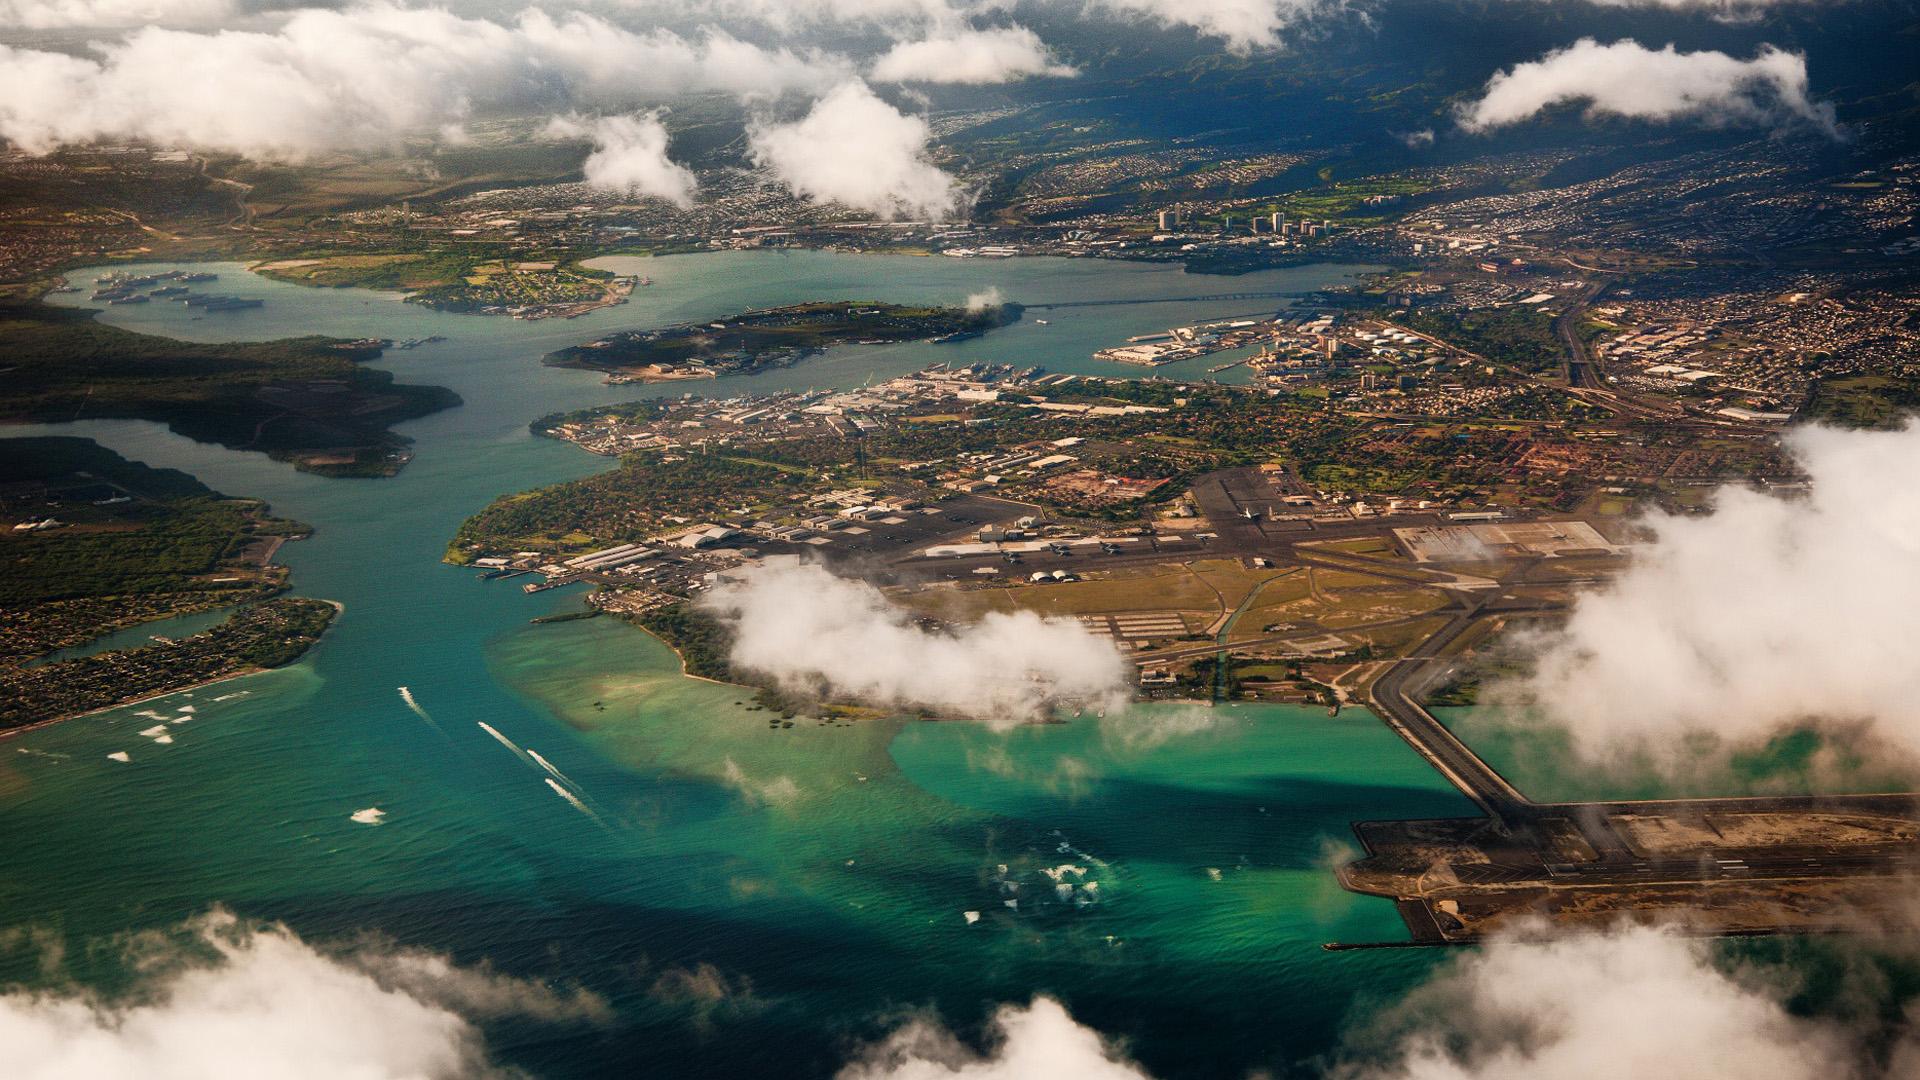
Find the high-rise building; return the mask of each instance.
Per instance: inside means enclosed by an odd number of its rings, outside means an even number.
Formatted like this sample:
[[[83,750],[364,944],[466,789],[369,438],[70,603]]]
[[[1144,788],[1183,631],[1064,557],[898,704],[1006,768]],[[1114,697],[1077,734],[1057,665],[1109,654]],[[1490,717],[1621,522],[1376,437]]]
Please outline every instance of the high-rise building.
[[[1269,222],[1270,231],[1274,233],[1279,234],[1284,232],[1285,220],[1282,214],[1278,212],[1275,212],[1270,215]]]
[[[1163,232],[1173,231],[1178,226],[1178,212],[1171,209],[1163,209],[1158,212],[1157,219],[1158,229]]]

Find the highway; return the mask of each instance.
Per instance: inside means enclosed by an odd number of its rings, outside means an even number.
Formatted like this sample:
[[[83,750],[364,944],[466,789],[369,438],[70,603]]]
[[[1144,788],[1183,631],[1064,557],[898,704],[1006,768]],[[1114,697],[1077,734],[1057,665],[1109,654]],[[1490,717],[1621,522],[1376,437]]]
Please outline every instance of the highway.
[[[1607,819],[1620,813],[1647,816],[1769,812],[1847,812],[1909,818],[1920,817],[1920,793],[1725,797],[1537,804],[1526,797],[1420,704],[1419,697],[1450,668],[1445,652],[1480,619],[1512,609],[1473,597],[1459,613],[1406,657],[1393,664],[1370,687],[1369,705],[1391,728],[1512,836],[1537,838],[1549,820],[1571,823],[1599,856],[1594,862],[1548,866],[1552,878],[1583,884],[1643,884],[1662,881],[1697,881],[1710,877],[1816,877],[1920,869],[1920,853],[1905,845],[1879,850],[1845,847],[1781,848],[1766,854],[1747,852],[1742,858],[1651,861],[1637,857]]]
[[[1472,626],[1480,614],[1480,603],[1470,602],[1466,610],[1449,621],[1412,654],[1396,663],[1370,686],[1369,705],[1398,734],[1491,817],[1510,830],[1526,826],[1532,819],[1533,804],[1420,705],[1417,699],[1448,667],[1434,660]]]
[[[1305,295],[1298,291],[1254,291],[1191,296],[1172,296],[1032,303],[1021,305],[1025,310],[1049,310],[1073,308],[1100,307],[1171,303],[1205,303],[1246,300],[1291,299]]]

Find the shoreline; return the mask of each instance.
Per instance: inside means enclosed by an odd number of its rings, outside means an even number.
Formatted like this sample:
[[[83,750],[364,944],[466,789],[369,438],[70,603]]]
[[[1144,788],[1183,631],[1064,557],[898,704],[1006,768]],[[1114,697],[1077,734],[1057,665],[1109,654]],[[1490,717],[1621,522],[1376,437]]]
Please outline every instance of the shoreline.
[[[230,264],[270,281],[310,289],[358,289],[394,297],[397,302],[408,303],[413,294],[404,288],[357,284],[331,285],[260,270],[283,260],[270,253],[242,249],[190,257],[174,257],[163,252],[147,251],[127,260],[98,254],[47,270],[46,288],[33,295],[42,302],[55,289],[71,285],[69,275],[81,269],[151,264],[187,265]],[[1231,279],[1267,270],[1284,270],[1319,264],[1345,264],[1381,267],[1389,264],[1333,252],[1301,254],[1275,263],[1232,270],[1190,269],[1186,259],[1113,254],[1072,254],[1052,252],[1020,252],[1004,257],[1010,259],[1106,260],[1138,265],[1175,267],[1197,276]],[[505,312],[465,311],[420,302],[419,307],[451,314],[539,321],[554,318],[568,319],[630,302],[633,292],[616,300],[592,301],[586,309],[569,314],[558,312],[528,318]],[[937,253],[881,249],[845,249],[824,243],[765,250],[881,257],[933,258]],[[694,250],[638,253],[615,248],[581,255],[574,261],[592,271],[589,262],[613,258],[654,258],[728,254],[723,250],[700,248]]]
[[[251,666],[225,674],[78,713],[34,722],[29,724],[0,730],[0,742],[51,726],[134,706],[230,681],[286,668],[305,659],[308,654],[323,641],[325,636],[332,628],[331,623],[300,656],[275,668]],[[305,597],[318,600],[334,608],[336,618],[346,611],[345,604],[335,600]]]
[[[0,742],[51,726],[149,702],[230,681],[276,670],[272,668],[250,667],[238,671],[125,701],[75,714],[35,722],[27,725],[0,730]]]
[[[693,674],[687,670],[685,657],[681,650],[656,633],[637,622],[627,619],[616,619],[650,637],[669,649],[675,656],[680,668],[680,677],[716,685],[758,692],[766,688],[740,683],[735,683]]]

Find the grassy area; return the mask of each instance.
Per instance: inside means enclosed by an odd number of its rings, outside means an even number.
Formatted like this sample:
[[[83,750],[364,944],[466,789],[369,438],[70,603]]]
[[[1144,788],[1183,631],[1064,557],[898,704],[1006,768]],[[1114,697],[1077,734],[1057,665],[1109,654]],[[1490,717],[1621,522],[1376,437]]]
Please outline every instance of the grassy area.
[[[1115,571],[1087,571],[1093,576],[1074,582],[964,590],[924,589],[900,595],[900,602],[919,612],[950,620],[972,620],[990,611],[1006,612],[1026,610],[1053,617],[1158,611],[1183,613],[1190,630],[1197,632],[1244,601],[1251,590],[1288,575],[1289,570],[1247,570],[1234,560],[1205,560],[1189,564],[1168,564]]]
[[[1476,311],[1415,311],[1403,316],[1403,322],[1411,329],[1431,335],[1496,363],[1506,364],[1530,372],[1549,371],[1562,365],[1565,355],[1564,347],[1554,333],[1552,316],[1530,307],[1516,306]]]
[[[1064,617],[1121,612],[1163,610],[1199,613],[1209,620],[1220,612],[1218,598],[1204,581],[1180,567],[1157,567],[1144,571],[1127,571],[1080,581],[1039,585],[957,591],[929,590],[908,594],[903,598],[910,607],[951,620],[972,620],[990,611],[1030,610],[1043,615]]]
[[[1804,414],[1806,419],[1849,427],[1894,427],[1920,410],[1920,376],[1854,375],[1818,380]]]
[[[1233,627],[1229,640],[1240,642],[1287,631],[1269,631],[1268,627],[1292,625],[1304,636],[1310,635],[1309,623],[1340,633],[1369,625],[1400,620],[1433,611],[1445,605],[1449,599],[1438,590],[1410,584],[1394,587],[1385,579],[1357,573],[1309,568],[1287,580],[1269,584]]]
[[[263,276],[299,284],[326,287],[355,287],[411,291],[460,281],[474,264],[471,256],[461,254],[387,253],[356,255],[334,255],[280,259],[254,265],[252,269]]]
[[[263,564],[257,553],[274,538],[306,533],[306,525],[270,516],[262,502],[222,497],[186,474],[130,462],[89,440],[69,438],[0,439],[0,555],[0,664],[13,663],[145,621],[259,599],[285,587],[285,569]],[[51,519],[57,527],[21,530],[10,526]]]
[[[1387,558],[1399,558],[1399,553],[1390,541],[1377,536],[1370,536],[1355,539],[1326,542],[1315,546],[1357,555]]]

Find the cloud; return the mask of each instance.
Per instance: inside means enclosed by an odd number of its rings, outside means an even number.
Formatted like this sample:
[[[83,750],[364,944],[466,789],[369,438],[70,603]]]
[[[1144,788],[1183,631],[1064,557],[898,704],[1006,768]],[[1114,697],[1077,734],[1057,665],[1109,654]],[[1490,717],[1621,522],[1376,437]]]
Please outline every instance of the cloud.
[[[539,1019],[599,1019],[606,1007],[595,998],[581,997],[572,1006],[536,985],[458,967],[418,952],[326,954],[304,942],[283,926],[249,927],[227,913],[217,912],[189,924],[185,941],[142,949],[138,958],[144,974],[126,994],[109,998],[79,991],[9,990],[0,995],[0,1032],[11,1080],[238,1080],[270,1076],[279,1080],[337,1080],[342,1077],[468,1078],[501,1075],[488,1060],[481,1035],[468,1016],[531,1015]]]
[[[649,988],[648,996],[658,1002],[684,1010],[696,1028],[704,1034],[711,1032],[717,1020],[740,1018],[761,1012],[768,1003],[755,994],[751,980],[744,976],[730,976],[712,963],[703,962],[691,967],[671,967],[661,972]]]
[[[724,759],[722,779],[738,791],[749,805],[788,808],[799,799],[802,793],[796,781],[786,774],[763,779],[750,776],[731,756]]]
[[[1190,703],[1137,708],[1113,713],[1101,719],[1102,736],[1107,745],[1128,753],[1139,753],[1158,748],[1170,742],[1224,730],[1224,712],[1204,705]]]
[[[1058,1001],[1042,996],[1025,1007],[1003,1005],[991,1019],[992,1047],[985,1055],[970,1049],[938,1022],[927,1018],[911,1020],[865,1051],[837,1074],[836,1080],[1030,1080],[1041,1077],[1071,1077],[1075,1080],[1148,1080],[1147,1074],[1126,1060],[1096,1032],[1076,1022]]]
[[[1435,132],[1431,129],[1421,129],[1398,134],[1394,136],[1401,141],[1410,149],[1419,149],[1431,146],[1435,141]]]
[[[1781,972],[1727,971],[1714,963],[1709,944],[1663,929],[1642,927],[1558,940],[1499,939],[1442,969],[1434,978],[1351,1035],[1349,1057],[1329,1072],[1335,1080],[1597,1080],[1604,1077],[1685,1077],[1691,1080],[1815,1080],[1905,1076],[1873,1067],[1844,1024],[1790,1013]]]
[[[402,947],[380,937],[367,937],[335,959],[370,976],[383,987],[452,1010],[470,1021],[522,1017],[548,1023],[610,1023],[614,1012],[603,998],[581,989],[557,990],[543,983],[502,975],[484,963],[469,968],[456,965],[446,956],[421,949]],[[283,927],[254,933],[291,936]]]
[[[966,84],[975,85],[1005,83],[1036,76],[1069,77],[1079,74],[1073,67],[1058,62],[1037,35],[1026,27],[1014,27],[962,30],[920,40],[899,43],[875,62],[870,76],[879,81]]]
[[[276,31],[191,32],[150,27],[93,47],[93,57],[0,46],[0,136],[31,152],[43,153],[66,144],[108,140],[138,141],[292,161],[331,151],[392,149],[407,136],[429,135],[477,114],[531,108],[622,109],[687,93],[720,92],[747,98],[824,90],[843,79],[848,65],[832,57],[761,48],[713,30],[694,40],[662,29],[638,34],[579,11],[558,18],[531,8],[509,23],[461,17],[444,10],[373,4],[340,11],[309,9],[296,12]]]
[[[1691,1080],[1893,1080],[1914,1075],[1920,1059],[1915,1012],[1890,1002],[1886,974],[1870,963],[1852,965],[1841,979],[1848,984],[1827,1011],[1797,1010],[1788,1004],[1803,982],[1786,964],[1731,964],[1720,946],[1667,928],[1639,926],[1557,940],[1525,935],[1499,936],[1473,952],[1458,952],[1421,986],[1349,1030],[1344,1049],[1314,1071],[1323,1080],[1609,1080],[1616,1077],[1684,1078]],[[914,1018],[856,1056],[836,1080],[1017,1080],[1055,1076],[1112,1080],[1147,1080],[1147,1074],[1051,998],[1038,996],[1028,1007],[1005,1005],[991,1018],[988,1052],[976,1052],[932,1018]]]
[[[1830,135],[1838,135],[1831,105],[1810,100],[1805,56],[1763,45],[1752,60],[1739,60],[1717,50],[1681,54],[1671,44],[1656,52],[1627,39],[1605,45],[1587,37],[1571,45],[1492,76],[1482,97],[1459,108],[1458,121],[1465,130],[1481,132],[1529,120],[1550,107],[1584,101],[1588,119],[1611,116],[1659,122],[1689,120],[1713,126],[1736,125],[1781,126],[1805,122]]]
[[[236,17],[240,12],[234,0],[0,0],[0,28],[41,30],[82,27],[136,27],[151,24],[171,26],[211,26]]]
[[[963,16],[959,6],[949,0],[810,0],[804,4],[789,0],[620,0],[623,8],[655,13],[668,18],[714,20],[730,23],[754,23],[787,33],[827,26],[870,26],[900,28],[922,27],[934,24],[952,24]]]
[[[1747,21],[1755,18],[1768,9],[1799,4],[1814,4],[1819,0],[1586,0],[1597,7],[1632,8],[1658,8],[1674,11],[1707,13],[1722,21]]]
[[[965,300],[965,309],[970,312],[979,312],[999,308],[1005,303],[1004,297],[1001,290],[996,286],[991,286],[986,289],[971,293]]]
[[[990,613],[977,624],[942,633],[925,631],[870,584],[835,576],[817,565],[759,569],[714,589],[700,601],[733,629],[732,662],[798,692],[844,695],[884,707],[925,708],[1004,725],[1043,718],[1056,705],[1118,706],[1128,700],[1127,664],[1110,642],[1086,632],[1077,622],[1043,620],[1032,613]]]
[[[1242,55],[1256,50],[1277,48],[1281,43],[1281,31],[1344,6],[1339,0],[1089,0],[1089,7],[1166,26],[1187,27],[1205,36],[1223,39],[1231,50]]]
[[[552,118],[545,131],[550,137],[590,139],[593,149],[583,165],[585,180],[591,186],[624,194],[659,197],[682,207],[691,205],[696,182],[693,172],[667,157],[668,134],[657,113],[582,118],[573,116]]]
[[[1920,666],[1912,662],[1912,643],[1920,633],[1920,480],[1920,422],[1897,431],[1862,432],[1808,427],[1788,436],[1786,445],[1812,486],[1807,498],[1788,500],[1730,486],[1717,492],[1713,513],[1700,518],[1655,514],[1645,521],[1654,538],[1609,587],[1579,597],[1563,630],[1539,643],[1538,663],[1524,688],[1547,719],[1564,726],[1575,749],[1590,759],[1646,749],[1671,762],[1702,735],[1749,747],[1807,721],[1860,726],[1913,758],[1920,758]]]
[[[750,156],[802,199],[836,203],[890,219],[900,217],[942,219],[959,211],[963,200],[956,180],[927,159],[926,147],[931,132],[924,119],[902,113],[880,98],[862,81],[844,83],[817,101],[804,117],[788,124],[757,120],[748,129]]]

